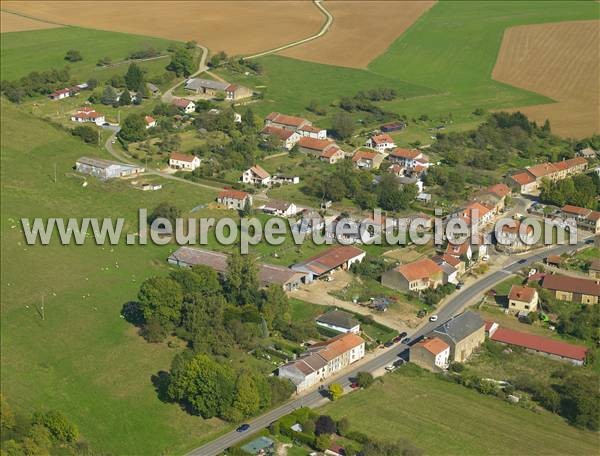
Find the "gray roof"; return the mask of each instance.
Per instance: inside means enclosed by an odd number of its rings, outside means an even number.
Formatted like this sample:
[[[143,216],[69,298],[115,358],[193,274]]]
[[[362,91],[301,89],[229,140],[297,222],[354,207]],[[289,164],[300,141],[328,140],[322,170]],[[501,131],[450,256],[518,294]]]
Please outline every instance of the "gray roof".
[[[261,451],[273,447],[275,443],[273,440],[267,437],[262,436],[255,439],[241,447],[242,450],[253,455],[257,454]]]
[[[321,315],[315,320],[318,322],[335,326],[346,329],[350,329],[358,325],[359,321],[351,314],[347,312],[338,310],[334,310]]]
[[[188,80],[185,85],[185,89],[195,90],[199,90],[205,88],[215,90],[219,90],[224,91],[231,84],[224,82],[218,81],[198,78],[194,78]]]
[[[445,323],[436,328],[433,332],[433,335],[439,334],[446,336],[455,343],[459,342],[472,334],[485,325],[484,321],[478,314],[471,311],[467,311],[454,317]]]
[[[105,169],[114,166],[124,167],[137,168],[137,166],[125,163],[122,163],[103,159],[97,158],[84,157],[80,157],[77,161],[77,163],[83,164],[97,168]]]

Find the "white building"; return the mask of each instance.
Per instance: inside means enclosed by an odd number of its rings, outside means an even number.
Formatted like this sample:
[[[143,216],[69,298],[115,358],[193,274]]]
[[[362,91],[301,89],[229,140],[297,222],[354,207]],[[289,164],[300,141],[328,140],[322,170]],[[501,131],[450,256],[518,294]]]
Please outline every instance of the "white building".
[[[76,161],[76,169],[78,172],[94,176],[104,180],[121,177],[127,177],[136,175],[144,172],[144,168],[129,164],[111,161],[98,158],[82,157]]]
[[[102,125],[105,121],[105,116],[102,114],[95,111],[95,109],[86,106],[79,109],[76,113],[71,116],[71,121],[82,123],[86,123],[91,122],[97,125]]]
[[[200,158],[193,155],[185,154],[177,152],[172,152],[169,159],[169,166],[174,169],[179,169],[192,171],[196,169],[200,166],[201,162]]]
[[[358,334],[360,331],[360,323],[353,315],[348,312],[337,310],[327,312],[317,317],[316,322],[317,325],[342,333],[351,333]]]
[[[144,120],[146,125],[146,129],[149,129],[155,127],[157,124],[156,120],[151,116],[145,116]]]
[[[217,197],[217,202],[222,205],[229,209],[243,210],[248,202],[252,206],[252,196],[248,193],[242,191],[231,189],[226,189],[221,192]]]
[[[426,369],[434,371],[444,370],[448,367],[450,360],[450,346],[441,339],[437,337],[426,338],[411,346],[409,354],[410,361]]]
[[[184,113],[189,114],[195,112],[196,106],[194,102],[190,100],[182,98],[177,98],[173,99],[172,104],[183,111]]]
[[[365,353],[365,343],[363,339],[354,333],[345,333],[326,341],[315,344],[310,347],[305,355],[296,360],[282,366],[278,370],[279,377],[288,378],[296,387],[298,393],[315,385],[364,357]]]
[[[311,125],[305,125],[297,129],[297,133],[301,136],[305,137],[309,137],[317,139],[327,139],[327,130]]]
[[[255,165],[243,172],[241,179],[242,182],[247,184],[268,186],[271,182],[271,176],[268,172],[258,165]]]
[[[284,148],[290,151],[294,146],[301,138],[300,134],[292,130],[285,129],[278,127],[269,125],[264,127],[261,133],[263,137],[270,136],[274,136],[280,139]]]
[[[295,215],[297,212],[297,207],[294,203],[290,203],[273,200],[268,200],[270,201],[259,208],[266,213],[283,217],[287,217]]]
[[[367,147],[374,149],[381,153],[385,152],[387,149],[391,149],[397,147],[393,139],[387,134],[378,134],[380,135],[375,135],[368,139],[366,143]]]

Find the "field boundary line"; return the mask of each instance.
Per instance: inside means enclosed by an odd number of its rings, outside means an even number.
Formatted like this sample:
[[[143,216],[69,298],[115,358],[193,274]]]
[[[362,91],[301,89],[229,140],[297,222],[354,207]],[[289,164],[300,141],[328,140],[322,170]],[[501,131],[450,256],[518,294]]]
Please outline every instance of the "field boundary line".
[[[58,25],[62,27],[74,27],[71,25],[62,23],[39,18],[19,12],[11,10],[4,8],[0,8],[0,12],[1,11],[5,13],[11,14],[36,21],[54,25]]]
[[[249,56],[245,57],[245,59],[252,59],[260,57],[285,50],[311,41],[315,39],[319,38],[328,32],[331,25],[334,19],[332,14],[322,5],[321,0],[313,0],[313,4],[326,16],[326,21],[321,28],[316,34],[306,38],[269,50]]]

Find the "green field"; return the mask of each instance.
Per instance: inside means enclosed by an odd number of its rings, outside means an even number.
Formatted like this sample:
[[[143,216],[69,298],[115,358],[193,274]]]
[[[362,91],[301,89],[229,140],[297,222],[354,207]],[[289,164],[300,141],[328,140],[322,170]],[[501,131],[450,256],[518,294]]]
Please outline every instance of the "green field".
[[[90,242],[82,246],[26,246],[18,219],[22,217],[46,217],[121,216],[126,218],[126,232],[136,231],[136,210],[141,207],[152,208],[161,201],[170,200],[186,211],[197,205],[212,200],[216,194],[208,190],[170,181],[164,182],[163,191],[141,193],[126,182],[102,183],[92,178],[84,189],[81,178],[70,176],[75,159],[82,155],[106,156],[101,149],[86,146],[78,140],[20,111],[17,107],[3,101],[1,122],[2,134],[1,177],[2,181],[1,218],[2,271],[1,370],[2,391],[9,403],[20,412],[28,414],[36,410],[59,409],[78,425],[85,439],[99,452],[117,454],[140,454],[179,453],[209,438],[210,432],[222,430],[223,426],[219,420],[204,420],[188,415],[176,405],[159,402],[150,378],[161,369],[167,369],[178,348],[149,344],[138,335],[136,329],[119,317],[121,306],[136,296],[140,283],[147,277],[167,272],[166,259],[172,246],[97,246]],[[39,315],[43,295],[45,300],[45,320]],[[57,167],[57,183],[53,182],[55,163]]]
[[[95,66],[98,60],[106,56],[111,57],[114,63],[121,61],[126,58],[130,52],[152,47],[164,51],[171,42],[165,39],[73,27],[63,27],[51,29],[21,32],[3,33],[1,51],[1,80],[12,80],[23,76],[33,71],[42,71],[67,66],[71,67],[71,76],[84,81],[92,77],[100,78],[109,77],[115,72],[124,73],[128,66],[119,66],[100,70]],[[64,60],[65,54],[70,49],[78,49],[81,53],[83,60],[75,63],[70,63]],[[156,71],[155,66],[166,66],[169,59],[160,59],[143,64]]]
[[[304,113],[309,100],[316,99],[325,107],[342,96],[353,95],[358,91],[381,87],[394,87],[399,95],[395,101],[380,103],[384,109],[406,115],[410,118],[426,114],[435,119],[452,119],[457,123],[473,123],[479,119],[471,114],[476,107],[490,110],[552,102],[546,97],[493,81],[491,76],[505,28],[519,25],[563,21],[597,19],[599,11],[597,2],[569,1],[525,1],[519,2],[497,1],[477,1],[457,2],[443,1],[436,4],[391,45],[389,49],[370,64],[367,71],[310,63],[278,56],[268,56],[260,59],[265,69],[263,77],[236,75],[240,82],[255,86],[265,92],[265,102],[255,105],[261,114],[276,110],[293,114]]]
[[[377,382],[368,390],[356,392],[322,408],[321,412],[338,419],[345,416],[350,420],[350,428],[382,440],[406,439],[429,455],[504,455],[508,454],[529,455],[568,455],[597,454],[598,448],[597,434],[576,429],[568,425],[559,417],[544,411],[537,413],[449,382],[437,378],[432,374],[425,372],[413,374],[409,365],[386,377],[382,383]],[[403,373],[403,369],[410,369],[410,373]]]

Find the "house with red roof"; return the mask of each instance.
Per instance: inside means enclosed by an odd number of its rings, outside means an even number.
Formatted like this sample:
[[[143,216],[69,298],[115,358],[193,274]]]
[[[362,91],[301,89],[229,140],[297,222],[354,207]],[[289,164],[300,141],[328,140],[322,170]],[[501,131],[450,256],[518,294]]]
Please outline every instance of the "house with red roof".
[[[146,125],[146,129],[149,129],[155,127],[157,124],[157,122],[155,118],[151,116],[147,115],[144,118],[145,123]]]
[[[313,125],[304,125],[297,129],[297,133],[303,136],[310,137],[316,139],[326,139],[327,135],[327,130]]]
[[[196,169],[200,166],[201,162],[200,158],[196,156],[190,154],[186,154],[178,152],[172,152],[169,158],[169,166],[174,169],[176,169],[192,171]]]
[[[217,199],[217,203],[224,206],[228,209],[243,210],[247,204],[252,205],[252,196],[248,193],[243,191],[232,189],[225,189],[218,194]]]
[[[72,91],[72,89],[70,88],[64,88],[55,91],[49,94],[48,97],[53,100],[58,100],[66,98],[71,96],[77,93],[76,91]]]
[[[433,337],[431,338],[425,338],[410,347],[409,354],[409,361],[433,372],[438,372],[447,369],[450,361],[450,346],[439,337]]]
[[[546,162],[534,165],[509,176],[507,183],[514,188],[519,190],[521,194],[534,194],[538,192],[543,178],[544,179],[555,182],[583,172],[588,167],[588,162],[582,157],[577,157],[553,163]]]
[[[579,228],[591,231],[596,234],[600,234],[600,212],[591,210],[591,209],[570,205],[566,205],[561,208],[561,218],[574,218]]]
[[[263,137],[272,136],[276,137],[282,142],[282,146],[287,150],[291,150],[294,146],[301,138],[300,134],[295,131],[286,129],[279,127],[271,125],[267,125],[262,129],[261,134]]]
[[[248,184],[254,185],[258,185],[269,186],[271,183],[271,175],[259,165],[255,165],[244,171],[241,177],[241,182]]]
[[[508,295],[508,310],[513,313],[537,311],[539,298],[537,290],[534,288],[525,286],[513,285]]]
[[[419,172],[429,167],[429,158],[419,150],[415,149],[408,149],[396,147],[389,153],[388,158],[392,163],[396,163],[408,169],[413,169],[418,166],[417,172]]]
[[[495,233],[497,244],[497,249],[510,253],[526,251],[534,246],[534,228],[530,225],[522,225],[521,220],[512,220],[512,219],[501,226],[500,230],[495,230],[494,235]]]
[[[89,106],[85,106],[78,109],[71,117],[71,121],[82,123],[86,123],[90,122],[94,123],[98,125],[105,123],[105,116]]]
[[[546,274],[542,282],[542,288],[550,291],[557,300],[593,305],[598,303],[600,299],[600,279],[587,279],[557,274]]]
[[[329,149],[334,147],[339,149],[339,147],[334,141],[327,139],[317,139],[305,136],[300,138],[298,142],[298,147],[300,152],[309,153],[320,157],[323,153]]]
[[[345,158],[345,153],[340,148],[336,146],[337,147],[330,147],[325,150],[318,156],[321,161],[325,161],[330,164],[334,164],[341,160]]]
[[[365,146],[375,150],[380,153],[382,153],[389,149],[395,148],[396,144],[390,135],[383,133],[384,134],[373,135],[366,141]]]
[[[383,155],[379,153],[372,150],[359,149],[353,154],[352,161],[355,167],[359,169],[378,169],[383,161],[384,157]]]
[[[183,98],[175,98],[172,100],[172,104],[185,113],[188,114],[195,112],[196,106],[194,102],[190,100]]]
[[[225,95],[226,95],[225,99],[228,101],[234,101],[250,97],[253,95],[253,91],[249,88],[241,85],[235,84],[229,84],[225,89]]]
[[[507,185],[503,183],[498,183],[478,191],[473,197],[473,200],[492,208],[494,215],[505,209],[506,197],[511,194],[511,188]]]
[[[310,121],[304,118],[282,114],[278,112],[271,112],[265,119],[265,126],[273,126],[289,130],[296,131],[301,128],[308,125],[313,125]]]
[[[488,321],[486,324],[486,331],[490,340],[507,345],[522,347],[530,352],[544,355],[557,360],[567,361],[575,365],[580,366],[584,364],[586,359],[588,348],[584,346],[576,345],[545,337],[526,333],[506,328],[502,328],[496,323]]]
[[[381,281],[383,285],[394,289],[410,291],[421,291],[430,288],[435,288],[443,284],[444,278],[443,269],[430,258],[423,258],[410,263],[400,265],[382,274]]]

